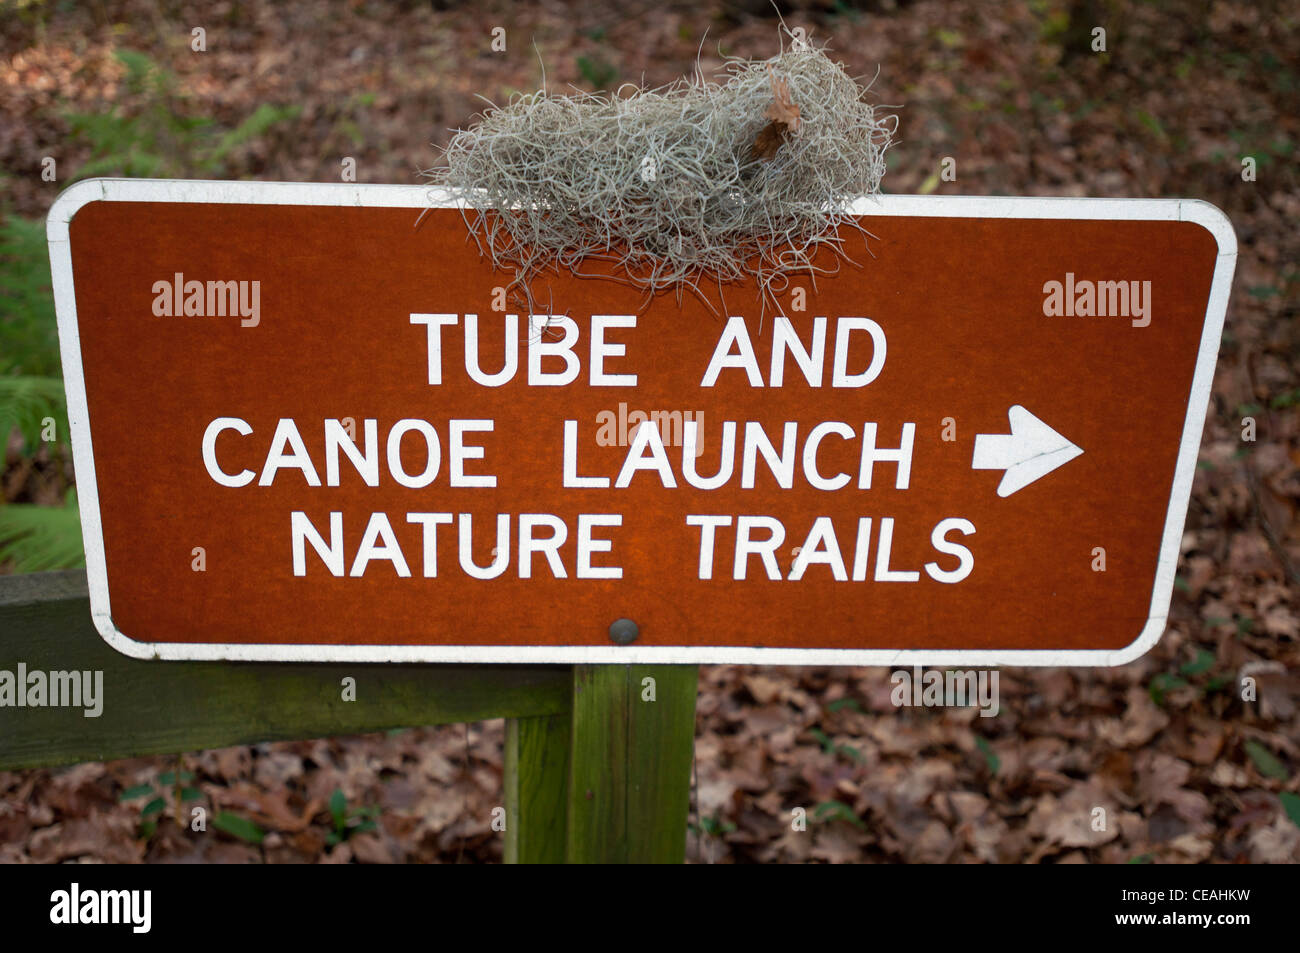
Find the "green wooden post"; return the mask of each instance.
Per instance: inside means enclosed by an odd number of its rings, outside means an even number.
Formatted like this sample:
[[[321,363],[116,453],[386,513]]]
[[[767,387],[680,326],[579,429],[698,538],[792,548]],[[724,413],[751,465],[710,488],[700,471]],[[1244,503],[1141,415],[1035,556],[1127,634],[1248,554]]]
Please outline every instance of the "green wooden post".
[[[572,667],[572,714],[512,719],[507,724],[505,765],[507,810],[506,861],[529,863],[680,863],[684,861],[698,671],[695,666],[647,665],[581,665]]]
[[[698,670],[695,666],[647,665],[579,665],[574,668],[566,859],[571,862],[618,863],[680,863],[684,861]]]
[[[633,712],[629,734],[630,782],[628,798],[628,861],[635,862],[682,864],[685,858],[695,735],[695,709],[698,686],[698,666],[639,665],[630,667],[630,700]],[[646,677],[655,678],[656,701],[644,701]]]
[[[567,832],[567,800],[570,754],[571,716],[567,713],[507,720],[504,763],[505,798],[507,811],[504,858],[507,863],[560,863],[564,861]]]

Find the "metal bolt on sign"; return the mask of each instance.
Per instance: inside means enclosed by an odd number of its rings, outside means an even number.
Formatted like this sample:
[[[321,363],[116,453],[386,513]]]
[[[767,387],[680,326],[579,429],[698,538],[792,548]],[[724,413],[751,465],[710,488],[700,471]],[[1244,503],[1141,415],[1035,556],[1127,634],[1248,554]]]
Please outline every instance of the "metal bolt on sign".
[[[620,645],[628,645],[635,641],[639,634],[639,627],[635,621],[627,618],[620,618],[609,625],[609,634],[612,641]]]

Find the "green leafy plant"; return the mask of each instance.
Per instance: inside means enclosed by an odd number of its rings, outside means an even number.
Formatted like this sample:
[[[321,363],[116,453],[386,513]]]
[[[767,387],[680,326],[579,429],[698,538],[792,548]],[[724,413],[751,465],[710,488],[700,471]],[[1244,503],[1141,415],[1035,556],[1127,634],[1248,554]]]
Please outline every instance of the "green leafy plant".
[[[847,709],[860,713],[865,713],[861,705],[854,699],[850,697],[842,697],[828,703],[825,707],[828,712],[836,712]]]
[[[0,338],[4,343],[0,350],[0,377],[15,374],[54,378],[61,374],[51,276],[44,224],[41,220],[29,220],[13,214],[6,214],[0,221]]]
[[[987,739],[977,735],[975,738],[975,744],[984,757],[990,775],[996,776],[1000,770],[1001,764],[1000,759]]]
[[[1270,406],[1274,409],[1288,409],[1296,406],[1300,406],[1300,387],[1273,397],[1270,401]]]
[[[254,822],[237,814],[223,811],[217,814],[212,821],[213,828],[236,838],[255,845],[260,845],[266,836],[264,831]]]
[[[380,812],[379,807],[367,806],[349,809],[346,797],[341,789],[335,789],[329,801],[329,808],[334,829],[326,838],[327,845],[336,845],[357,834],[373,830],[377,827],[376,819]]]
[[[576,65],[584,80],[596,90],[601,90],[610,86],[618,76],[618,69],[599,55],[590,57],[581,55],[576,58]]]
[[[1151,680],[1148,686],[1148,693],[1156,705],[1163,706],[1165,702],[1167,693],[1188,686],[1188,681],[1180,676],[1170,673],[1157,673]]]
[[[1165,704],[1167,693],[1193,685],[1202,697],[1221,691],[1230,682],[1226,676],[1211,674],[1216,662],[1215,654],[1204,648],[1198,648],[1196,656],[1191,660],[1180,665],[1177,672],[1161,672],[1154,675],[1148,685],[1148,692],[1154,703],[1161,706]]]
[[[735,824],[722,818],[720,812],[712,816],[700,818],[699,824],[688,824],[688,829],[691,834],[715,837],[738,830]]]
[[[155,784],[146,783],[129,788],[119,797],[121,803],[149,798],[141,807],[140,835],[147,840],[156,833],[158,821],[166,810],[168,792],[174,797],[175,818],[179,824],[182,816],[182,806],[186,802],[200,799],[203,795],[199,789],[190,785],[195,777],[190,771],[178,770],[159,773]]]
[[[0,452],[16,427],[22,437],[21,456],[31,459],[46,442],[66,443],[69,436],[65,391],[60,376],[59,354],[49,266],[42,223],[7,214],[0,223],[0,350]],[[37,572],[85,565],[75,492],[69,489],[62,507],[44,507],[31,504],[6,504],[0,498],[0,562],[12,561],[17,572]]]
[[[1300,795],[1292,792],[1281,792],[1279,797],[1285,812],[1291,821],[1298,827],[1300,827]]]
[[[69,113],[66,117],[74,136],[90,145],[92,158],[78,169],[74,179],[105,175],[143,176],[148,177],[221,176],[227,173],[227,161],[237,148],[267,133],[271,128],[299,115],[300,107],[263,104],[232,129],[224,129],[209,117],[191,115],[184,97],[178,93],[175,76],[144,54],[133,50],[117,50],[114,57],[125,66],[124,86],[129,98],[144,99],[144,106],[131,115],[119,104],[95,113]]]
[[[814,809],[814,819],[818,821],[837,820],[846,821],[861,829],[866,830],[866,825],[850,806],[838,800],[830,800],[821,803]]]
[[[5,448],[15,427],[22,436],[21,456],[30,460],[47,442],[66,443],[69,435],[65,391],[61,380],[57,333],[43,223],[7,213],[0,222],[0,349],[0,452]],[[44,507],[31,504],[6,504],[0,498],[0,563],[12,561],[17,572],[35,572],[85,565],[75,492],[69,490],[62,507]]]
[[[1245,749],[1258,771],[1265,776],[1277,780],[1286,781],[1289,777],[1289,770],[1270,750],[1258,741],[1252,739],[1245,742]]]
[[[75,489],[69,489],[63,507],[50,507],[33,504],[0,504],[0,562],[13,559],[17,573],[50,571],[85,566],[84,553]]]
[[[0,342],[0,449],[15,426],[24,438],[23,456],[31,456],[40,445],[47,417],[53,420],[55,441],[66,441],[68,434],[65,396],[61,381],[57,329],[52,294],[52,284],[43,223],[7,213],[0,222]]]
[[[859,750],[850,746],[837,743],[828,735],[819,729],[813,728],[809,731],[822,747],[824,753],[835,756],[842,756],[858,763],[864,762],[865,758]]]
[[[46,438],[50,438],[59,443],[66,442],[69,433],[64,388],[61,380],[57,377],[23,376],[0,376],[0,435],[8,436],[16,426],[24,438],[24,456],[31,456]]]

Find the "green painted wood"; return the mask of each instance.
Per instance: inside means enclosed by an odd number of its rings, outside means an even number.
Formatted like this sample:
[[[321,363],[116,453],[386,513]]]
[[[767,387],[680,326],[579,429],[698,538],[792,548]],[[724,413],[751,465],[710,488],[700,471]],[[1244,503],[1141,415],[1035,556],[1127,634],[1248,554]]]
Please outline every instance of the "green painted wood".
[[[507,816],[504,858],[507,863],[564,863],[567,828],[567,801],[571,728],[571,716],[566,714],[507,719],[504,762],[505,796]]]
[[[629,668],[622,665],[578,665],[573,667],[572,744],[568,805],[567,860],[577,863],[627,863],[627,793],[629,700],[628,695]]]
[[[80,708],[0,707],[0,770],[185,751],[283,739],[299,739],[492,718],[568,713],[572,688],[570,669],[563,666],[308,664],[145,661],[128,658],[106,645],[91,623],[84,571],[0,577],[0,670],[15,672],[20,661],[31,671],[102,670],[104,703],[102,715],[88,719]],[[342,678],[356,679],[356,701],[342,701]]]
[[[698,670],[696,666],[637,665],[582,665],[574,667],[567,851],[569,862],[598,863],[680,863],[684,860]],[[643,680],[654,679],[653,701]]]
[[[631,862],[681,864],[685,858],[690,791],[695,735],[695,712],[698,684],[698,667],[677,665],[636,665],[630,667],[631,712],[629,738],[628,857]],[[646,679],[652,677],[655,700],[649,702]]]

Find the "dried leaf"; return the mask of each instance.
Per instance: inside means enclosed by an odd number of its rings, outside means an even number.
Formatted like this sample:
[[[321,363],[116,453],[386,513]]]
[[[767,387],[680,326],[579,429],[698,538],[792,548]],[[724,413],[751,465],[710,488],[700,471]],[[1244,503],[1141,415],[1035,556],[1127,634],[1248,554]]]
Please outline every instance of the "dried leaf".
[[[773,91],[773,101],[765,114],[770,122],[761,129],[751,147],[750,156],[751,161],[771,159],[789,134],[797,132],[800,124],[800,109],[792,100],[787,82],[777,77],[769,63],[768,69]]]

